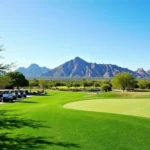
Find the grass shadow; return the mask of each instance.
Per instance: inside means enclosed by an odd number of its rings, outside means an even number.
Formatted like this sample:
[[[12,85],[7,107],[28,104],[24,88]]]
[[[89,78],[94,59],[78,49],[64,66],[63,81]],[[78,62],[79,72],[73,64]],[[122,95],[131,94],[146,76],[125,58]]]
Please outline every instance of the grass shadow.
[[[81,147],[77,144],[64,142],[54,142],[50,140],[54,137],[46,137],[48,138],[40,137],[35,137],[28,135],[27,136],[20,134],[22,135],[18,135],[14,137],[12,137],[11,133],[4,133],[0,135],[0,146],[1,150],[29,150],[42,149],[46,147],[44,146],[56,146],[68,148],[74,147],[75,148],[79,148]]]
[[[15,102],[22,103],[27,103],[32,104],[39,103],[37,102],[31,101],[27,101],[21,100],[23,101],[17,101]]]
[[[9,130],[22,128],[24,127],[28,127],[36,129],[37,128],[50,128],[52,127],[43,125],[43,122],[33,120],[29,119],[25,119],[18,117],[2,117],[4,118],[0,118],[0,129],[9,129]]]
[[[39,94],[33,96],[44,97],[52,96],[53,95],[47,94],[45,95]]]
[[[25,119],[20,117],[20,114],[9,114],[12,112],[8,110],[0,110],[0,130],[6,132],[0,133],[0,150],[32,150],[45,149],[45,147],[56,146],[67,148],[81,148],[78,144],[74,143],[62,142],[56,142],[52,141],[52,138],[54,137],[47,137],[41,136],[35,137],[30,135],[20,134],[16,135],[13,133],[13,129],[18,129],[26,127],[32,128],[34,131],[34,129],[43,128],[52,128],[49,126],[47,126],[43,124],[47,122],[42,121],[38,121],[30,119]],[[9,129],[9,133],[8,131]]]

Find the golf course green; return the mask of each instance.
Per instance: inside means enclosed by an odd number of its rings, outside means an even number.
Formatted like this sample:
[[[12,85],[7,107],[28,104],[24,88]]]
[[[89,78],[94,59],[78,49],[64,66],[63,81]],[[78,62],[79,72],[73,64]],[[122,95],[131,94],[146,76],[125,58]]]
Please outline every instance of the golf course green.
[[[150,112],[149,106],[150,96],[150,92],[138,93],[112,93],[114,92],[100,94],[81,92],[71,92],[49,91],[47,96],[32,96],[34,97],[24,99],[18,102],[4,104],[0,105],[0,150],[68,150],[66,149],[75,150],[145,150],[150,150],[150,120],[149,116]],[[83,103],[82,107],[89,102],[91,103],[86,111],[64,108],[66,106],[75,102],[79,107],[79,103]],[[99,108],[104,110],[99,112],[94,112],[93,109],[99,109]],[[101,103],[101,106],[93,103]],[[92,109],[92,112],[87,110]],[[101,107],[103,103],[104,107]],[[138,109],[142,109],[139,112]]]
[[[63,106],[66,108],[82,110],[89,111],[95,111],[99,112],[114,113],[119,114],[132,115],[137,116],[146,117],[150,118],[150,99],[116,99],[100,99],[98,100],[90,100],[84,101],[72,102],[65,105]]]

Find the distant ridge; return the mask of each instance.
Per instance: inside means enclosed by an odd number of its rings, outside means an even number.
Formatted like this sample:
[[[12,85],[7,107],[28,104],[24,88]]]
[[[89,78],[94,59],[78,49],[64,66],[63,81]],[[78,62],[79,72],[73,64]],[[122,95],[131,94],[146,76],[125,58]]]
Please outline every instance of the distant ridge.
[[[47,72],[51,69],[49,69],[45,67],[40,67],[39,65],[35,64],[31,64],[29,67],[25,68],[26,67],[21,67],[16,70],[17,71],[21,72],[22,73],[27,77],[40,77],[41,75],[42,74]]]
[[[32,64],[27,68],[21,67],[16,70],[22,73],[27,77],[59,77],[57,78],[66,77],[94,77],[109,78],[113,77],[117,74],[121,72],[128,72],[132,74],[136,77],[141,78],[150,78],[150,70],[146,71],[142,68],[137,69],[137,71],[133,71],[126,68],[123,68],[116,65],[108,64],[104,64],[90,63],[84,60],[79,57],[75,57],[75,58],[69,61],[68,61],[61,65],[53,69],[49,69],[45,67],[40,67],[40,66],[36,64]]]

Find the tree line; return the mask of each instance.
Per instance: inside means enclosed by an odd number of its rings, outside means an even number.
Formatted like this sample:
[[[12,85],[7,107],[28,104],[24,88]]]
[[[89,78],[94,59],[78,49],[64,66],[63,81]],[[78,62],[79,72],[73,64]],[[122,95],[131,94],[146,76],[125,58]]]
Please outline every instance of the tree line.
[[[101,90],[107,92],[112,91],[112,89],[119,89],[123,91],[128,90],[141,89],[145,90],[144,89],[150,90],[150,80],[142,79],[137,80],[132,74],[124,72],[122,73],[117,74],[112,80],[90,80],[86,79],[74,80],[51,80],[41,79],[39,80],[35,79],[31,80],[27,80],[23,74],[19,72],[10,72],[0,76],[0,88],[3,89],[10,89],[24,87],[31,89],[36,88],[46,89],[71,90],[86,90],[91,88],[93,91],[96,90]]]
[[[141,79],[137,80],[133,75],[129,73],[128,73],[125,72],[117,74],[112,80],[90,80],[86,79],[76,80],[43,80],[45,79],[37,80],[38,79],[30,80],[29,82],[29,86],[32,88],[38,86],[43,89],[47,88],[50,89],[56,88],[59,87],[66,87],[69,89],[73,88],[71,87],[77,88],[81,88],[85,89],[89,87],[96,88],[94,89],[99,89],[106,92],[110,91],[113,89],[119,89],[123,91],[128,90],[141,89],[145,90],[144,89],[150,90],[150,80],[146,79]]]

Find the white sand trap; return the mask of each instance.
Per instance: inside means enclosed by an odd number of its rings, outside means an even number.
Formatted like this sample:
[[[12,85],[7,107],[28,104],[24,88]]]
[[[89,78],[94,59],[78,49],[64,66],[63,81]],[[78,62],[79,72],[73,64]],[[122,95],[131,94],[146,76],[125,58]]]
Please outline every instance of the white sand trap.
[[[80,101],[69,103],[64,105],[65,108],[81,110],[88,111],[105,112],[110,113],[121,114],[137,116],[147,117],[150,118],[150,99],[101,99],[99,100],[92,100]]]

